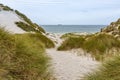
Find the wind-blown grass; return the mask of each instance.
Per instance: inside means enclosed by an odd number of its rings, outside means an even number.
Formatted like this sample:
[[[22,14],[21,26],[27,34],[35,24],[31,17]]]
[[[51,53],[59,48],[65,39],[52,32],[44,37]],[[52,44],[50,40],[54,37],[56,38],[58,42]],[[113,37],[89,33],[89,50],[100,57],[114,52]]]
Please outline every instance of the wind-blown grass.
[[[116,57],[115,57],[110,60],[105,62],[104,64],[103,62],[103,66],[99,69],[100,70],[93,73],[86,75],[86,77],[82,80],[120,80],[120,56]]]
[[[55,46],[55,45],[52,40],[51,40],[45,36],[39,33],[33,33],[35,34],[27,33],[25,34],[18,34],[15,36],[24,36],[22,37],[28,36],[34,40],[36,43],[36,41],[39,42],[43,43],[43,45],[47,48],[54,48]]]
[[[15,43],[15,39],[13,35],[10,35],[6,30],[5,32],[3,28],[1,29],[0,30],[0,70],[4,72],[1,72],[2,75],[6,75],[7,74],[7,70],[8,68],[11,64],[11,59],[15,53],[15,46],[16,48]]]
[[[54,48],[55,46],[55,45],[52,40],[51,40],[45,36],[41,34],[37,33],[35,34],[29,34],[30,37],[37,40],[42,42],[43,44],[44,42],[45,47],[48,48]]]
[[[11,7],[5,6],[4,5],[3,10],[8,11],[13,11],[13,9],[9,8]]]
[[[69,50],[74,48],[78,48],[82,47],[85,40],[83,37],[70,37],[64,41],[61,45],[62,46],[58,47],[58,50]]]
[[[118,28],[119,32],[120,30],[120,25]]]
[[[49,58],[45,53],[45,47],[43,42],[38,39],[34,39],[34,37],[30,37],[30,35],[22,34],[24,35],[13,35],[3,29],[0,29],[0,79],[3,80],[49,80],[47,79],[51,77],[47,76],[49,75],[49,71],[48,73],[47,70],[49,65],[48,62],[49,62]]]
[[[5,6],[2,4],[0,4],[0,8],[1,6],[3,10],[8,11],[13,11],[13,9],[9,8],[11,7]]]
[[[109,55],[110,50],[115,49],[117,50],[120,49],[120,41],[116,39],[116,38],[111,35],[105,34],[95,34],[93,35],[87,36],[73,37],[69,38],[64,41],[63,41],[62,45],[57,49],[60,50],[68,50],[76,48],[81,48],[85,50],[87,52],[92,53],[90,54],[98,60],[101,59],[103,59],[105,55]]]
[[[17,36],[16,39],[16,51],[15,56],[13,60],[14,64],[11,69],[11,71],[10,71],[12,76],[15,77],[17,77],[24,80],[36,80],[40,78],[44,74],[46,69],[47,69],[47,64],[45,64],[49,61],[48,60],[47,56],[45,56],[44,51],[44,47],[41,42],[36,41],[28,36],[26,34],[23,38],[23,36]],[[23,40],[24,37],[24,42]],[[14,75],[15,74],[17,75]]]
[[[65,34],[64,34],[59,38],[63,39],[71,37],[79,36],[78,37],[80,36],[73,33],[67,33]]]
[[[0,7],[5,11],[9,11],[14,12],[23,20],[25,20],[23,22],[19,21],[14,23],[17,25],[17,26],[26,31],[31,32],[29,31],[37,32],[42,33],[40,32],[45,33],[45,31],[42,27],[37,24],[32,22],[27,16],[21,13],[17,10],[14,10],[7,6],[5,6],[2,4],[0,4]]]
[[[23,22],[16,22],[15,24],[19,27],[28,32],[36,32],[36,30],[34,28]],[[38,32],[38,31],[37,30],[37,32]]]
[[[113,36],[105,34],[100,34],[98,35],[97,35],[90,37],[84,42],[84,46],[82,48],[86,51],[91,53],[95,58],[99,60],[99,59],[104,57],[104,55],[110,54],[108,52],[114,48],[117,50],[118,49],[120,49],[120,41],[113,37]]]
[[[19,15],[26,23],[23,22],[16,22],[17,25],[18,25],[18,27],[22,28],[23,30],[26,30],[26,31],[35,31],[35,32],[42,32],[45,33],[45,30],[41,27],[35,23],[32,22],[28,17],[16,10],[15,10],[16,14]],[[27,26],[29,26],[28,28]],[[27,24],[26,24],[27,23]]]

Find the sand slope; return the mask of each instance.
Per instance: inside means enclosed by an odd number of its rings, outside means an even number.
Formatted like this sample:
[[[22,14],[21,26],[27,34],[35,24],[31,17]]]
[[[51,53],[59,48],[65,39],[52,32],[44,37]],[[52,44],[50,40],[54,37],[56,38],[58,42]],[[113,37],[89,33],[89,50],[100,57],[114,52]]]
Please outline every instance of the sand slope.
[[[13,33],[25,33],[25,31],[24,31],[18,27],[15,23],[15,22],[19,21],[23,21],[15,12],[9,11],[0,11],[0,25],[3,27],[5,27],[5,29]]]

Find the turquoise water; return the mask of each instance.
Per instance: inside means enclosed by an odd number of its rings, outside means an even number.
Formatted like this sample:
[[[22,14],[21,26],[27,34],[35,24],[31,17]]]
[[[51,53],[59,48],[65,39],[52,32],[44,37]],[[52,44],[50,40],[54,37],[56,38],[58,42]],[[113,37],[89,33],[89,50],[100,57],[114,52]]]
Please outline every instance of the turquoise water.
[[[45,32],[59,33],[63,33],[76,32],[83,32],[92,33],[99,32],[101,29],[102,28],[106,26],[107,25],[42,25],[42,27],[47,31]]]

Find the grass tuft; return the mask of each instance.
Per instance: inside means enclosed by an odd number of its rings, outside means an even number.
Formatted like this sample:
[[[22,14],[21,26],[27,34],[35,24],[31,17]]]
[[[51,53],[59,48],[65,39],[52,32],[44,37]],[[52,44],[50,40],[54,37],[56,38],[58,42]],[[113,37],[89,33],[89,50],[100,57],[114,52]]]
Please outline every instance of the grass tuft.
[[[60,47],[58,47],[58,50],[69,50],[75,48],[79,48],[83,46],[83,42],[86,40],[82,37],[70,37],[64,41]]]
[[[28,17],[16,10],[15,9],[16,14],[20,16],[26,23],[22,22],[16,22],[16,23],[18,26],[19,27],[23,29],[23,30],[30,31],[41,32],[45,33],[45,30],[41,27],[35,23],[32,23],[32,22]],[[28,26],[29,26],[29,27],[28,28]]]
[[[24,36],[22,37],[28,36],[34,40],[36,42],[37,41],[43,43],[43,45],[47,48],[54,48],[55,46],[55,45],[52,40],[51,40],[45,36],[39,33],[33,33],[35,34],[28,33],[26,34],[16,34],[19,36]]]
[[[2,4],[0,4],[0,8],[1,6],[3,10],[8,11],[13,11],[13,9],[9,8],[11,7],[5,6]]]
[[[99,59],[104,57],[104,55],[105,55],[111,50],[114,48],[116,49],[120,49],[120,41],[115,38],[111,35],[104,34],[101,34],[97,35],[90,37],[84,42],[84,46],[82,48],[88,52],[90,52],[95,58],[99,60]]]
[[[119,32],[120,30],[120,25],[118,28]]]
[[[111,59],[110,60],[103,63],[103,66],[98,70],[100,71],[97,71],[91,74],[86,75],[86,77],[82,80],[120,80],[120,56],[116,56],[118,57],[115,57]]]
[[[49,64],[49,58],[45,53],[45,44],[37,38],[38,36],[38,34],[27,34],[15,35],[11,34],[3,29],[0,29],[0,79],[3,80],[49,80],[50,76],[49,77],[50,73],[48,70]]]
[[[96,60],[104,59],[103,58],[108,55],[112,55],[112,54],[108,52],[111,52],[109,51],[113,49],[118,50],[120,49],[120,41],[111,35],[105,34],[96,34],[92,35],[84,36],[70,37],[68,38],[64,41],[63,42],[61,46],[57,48],[59,49],[57,50],[68,50],[76,48],[81,48],[85,50],[86,52],[91,53],[92,56],[95,57]]]
[[[25,23],[20,21],[21,22],[15,22],[16,25],[24,30],[28,32],[39,32],[35,30],[35,28]]]

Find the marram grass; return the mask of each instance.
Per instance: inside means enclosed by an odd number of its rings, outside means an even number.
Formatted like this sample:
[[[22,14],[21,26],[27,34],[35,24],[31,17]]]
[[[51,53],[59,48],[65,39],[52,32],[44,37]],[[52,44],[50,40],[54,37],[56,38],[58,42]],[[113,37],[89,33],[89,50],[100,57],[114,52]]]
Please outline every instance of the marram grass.
[[[27,36],[31,38],[32,38],[32,41],[33,39],[36,43],[36,41],[39,42],[43,43],[43,45],[47,48],[54,48],[55,46],[55,45],[52,40],[51,40],[45,36],[39,33],[35,33],[31,34],[32,33],[28,33],[24,34],[16,34],[16,36],[21,36],[26,37]]]
[[[120,80],[120,56],[118,56],[113,58],[112,58],[109,60],[103,63],[102,67],[100,67],[100,69],[95,72],[92,73],[85,76],[82,80]]]
[[[76,36],[78,37],[75,36],[69,37],[63,41],[62,45],[59,47],[58,46],[58,50],[68,50],[77,48],[81,48],[85,51],[89,53],[91,53],[92,56],[96,58],[96,60],[99,60],[104,58],[107,54],[112,55],[112,53],[109,54],[110,50],[114,49],[116,50],[120,50],[120,41],[116,38],[111,35],[105,34],[92,34],[94,35],[84,36],[78,36],[80,37]]]
[[[58,50],[69,50],[74,48],[78,48],[82,47],[85,40],[83,37],[70,37],[68,38],[64,41],[63,42],[59,48],[58,46]]]
[[[37,24],[32,22],[27,16],[19,12],[19,11],[15,10],[16,14],[19,15],[26,22],[25,24],[25,23],[20,21],[19,22],[15,22],[15,23],[18,27],[22,28],[23,30],[28,31],[28,32],[33,31],[33,32],[39,32],[40,33],[42,32],[45,33],[45,30],[41,26],[37,25]],[[27,23],[27,24],[26,23]]]
[[[38,39],[34,39],[34,37],[30,37],[30,36],[25,34],[21,35],[15,35],[11,34],[3,29],[0,29],[0,80],[48,80],[52,77],[49,71],[48,72],[49,62],[49,58],[45,53],[45,44],[41,41]]]

